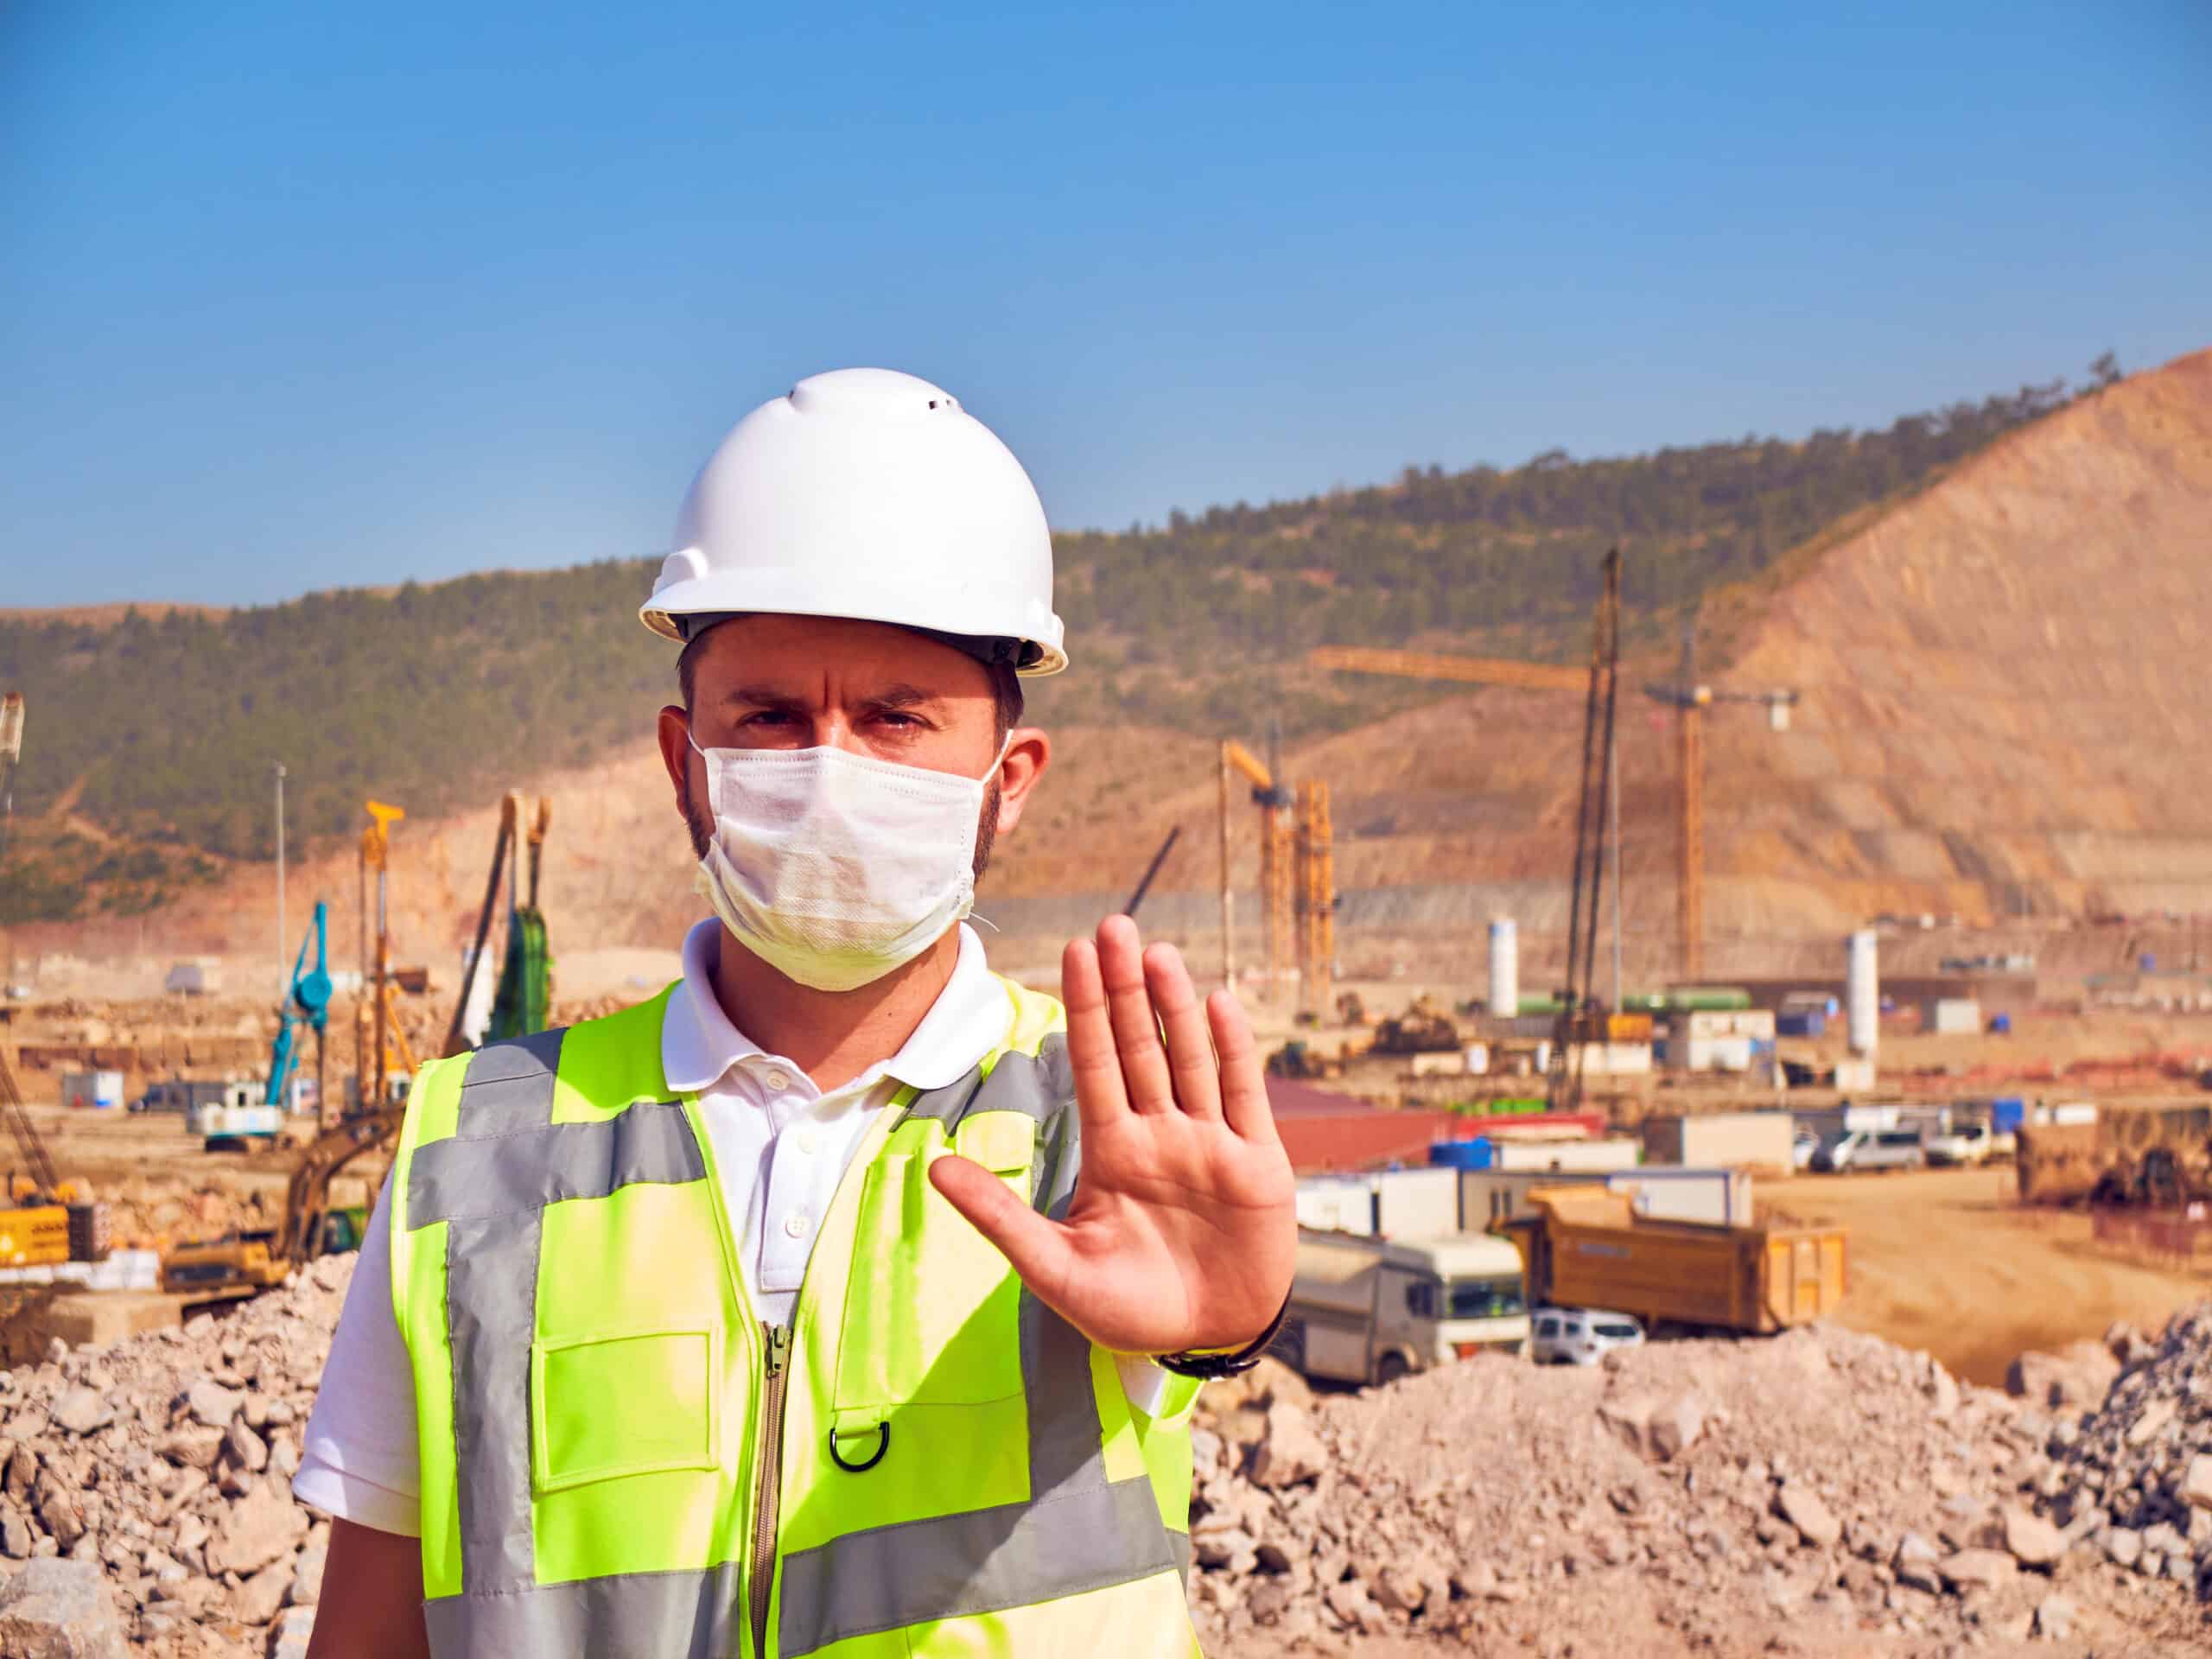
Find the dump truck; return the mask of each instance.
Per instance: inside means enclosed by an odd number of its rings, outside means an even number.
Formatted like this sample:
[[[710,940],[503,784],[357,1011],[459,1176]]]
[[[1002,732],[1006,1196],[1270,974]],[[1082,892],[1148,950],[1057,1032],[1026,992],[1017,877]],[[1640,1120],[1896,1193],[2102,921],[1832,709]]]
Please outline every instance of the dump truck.
[[[1531,1213],[1501,1228],[1522,1253],[1529,1305],[1600,1308],[1635,1314],[1657,1334],[1708,1332],[1770,1333],[1833,1313],[1845,1291],[1847,1235],[1844,1228],[1770,1223],[1751,1227],[1651,1220],[1637,1213],[1634,1189],[1585,1185],[1539,1188],[1526,1196]]]
[[[1529,1336],[1519,1255],[1507,1242],[1489,1235],[1464,1233],[1396,1240],[1301,1229],[1294,1282],[1283,1328],[1273,1351],[1309,1377],[1380,1384],[1489,1349],[1520,1350]]]
[[[2212,1186],[2212,1103],[2199,1098],[2170,1102],[2107,1102],[2085,1122],[2063,1107],[2037,1114],[2043,1121],[2024,1123],[2017,1132],[2016,1170],[2018,1195],[2023,1203],[2117,1205],[2140,1202],[2146,1164],[2170,1175],[2182,1191]]]

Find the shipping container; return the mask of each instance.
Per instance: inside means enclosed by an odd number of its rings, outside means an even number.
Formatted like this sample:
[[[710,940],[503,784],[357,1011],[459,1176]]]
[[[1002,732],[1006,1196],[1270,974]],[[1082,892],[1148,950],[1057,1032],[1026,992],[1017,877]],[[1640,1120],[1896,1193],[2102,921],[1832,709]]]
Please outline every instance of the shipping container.
[[[1827,1016],[1816,1007],[1782,1011],[1776,1018],[1777,1036],[1799,1038],[1819,1038],[1825,1034]]]
[[[1580,1045],[1580,1064],[1585,1077],[1644,1075],[1653,1070],[1653,1046],[1648,1042],[1594,1042]]]
[[[1637,1141],[1627,1139],[1561,1140],[1544,1141],[1517,1141],[1508,1140],[1495,1142],[1489,1167],[1503,1172],[1594,1171],[1611,1172],[1637,1167],[1641,1148]]]
[[[1650,1013],[1617,1013],[1607,1016],[1607,1037],[1611,1042],[1649,1044],[1654,1037],[1655,1021]]]
[[[1877,1084],[1876,1060],[1870,1057],[1853,1057],[1837,1059],[1833,1069],[1832,1086],[1840,1092],[1856,1092],[1872,1090]]]
[[[1613,1309],[1636,1315],[1656,1327],[1767,1333],[1818,1319],[1835,1311],[1846,1289],[1846,1233],[1842,1228],[1773,1224],[1751,1227],[1714,1227],[1653,1220],[1636,1215],[1633,1196],[1584,1185],[1540,1188],[1529,1195],[1535,1214],[1510,1224],[1506,1230],[1522,1253],[1529,1303]]]
[[[1785,1111],[1664,1115],[1646,1119],[1643,1125],[1643,1159],[1647,1165],[1708,1168],[1751,1168],[1787,1175],[1794,1166],[1792,1150],[1798,1127],[1795,1118]]]
[[[1294,1205],[1300,1224],[1325,1230],[1385,1237],[1423,1236],[1455,1231],[1459,1224],[1458,1170],[1441,1167],[1420,1167],[1379,1172],[1363,1176],[1312,1178],[1299,1183]]]
[[[124,1105],[124,1079],[121,1070],[99,1070],[64,1073],[61,1082],[61,1103],[67,1107],[107,1109]]]
[[[1459,1206],[1463,1230],[1493,1229],[1532,1212],[1528,1194],[1559,1185],[1597,1185],[1629,1195],[1634,1212],[1648,1218],[1716,1225],[1749,1225],[1753,1215],[1753,1176],[1744,1171],[1657,1169],[1646,1166],[1630,1171],[1548,1172],[1466,1170],[1461,1173]]]
[[[1971,998],[1938,998],[1924,1006],[1922,1029],[1931,1033],[1954,1035],[1978,1034],[1982,1027],[1978,1001]]]
[[[2017,1132],[2026,1122],[2026,1103],[2023,1097],[1998,1097],[1990,1103],[1989,1119],[1993,1131],[1999,1135]]]

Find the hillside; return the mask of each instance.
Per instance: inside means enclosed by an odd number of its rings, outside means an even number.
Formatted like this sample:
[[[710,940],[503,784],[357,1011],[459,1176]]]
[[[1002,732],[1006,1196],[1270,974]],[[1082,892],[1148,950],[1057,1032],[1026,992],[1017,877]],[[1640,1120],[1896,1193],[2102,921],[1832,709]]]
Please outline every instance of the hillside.
[[[168,605],[0,615],[0,683],[25,691],[30,733],[16,791],[22,834],[0,874],[0,922],[140,912],[227,861],[270,858],[270,766],[285,761],[294,855],[322,837],[351,836],[365,796],[399,801],[422,819],[486,805],[507,779],[593,766],[636,732],[668,693],[669,656],[633,622],[651,568],[631,560],[547,573],[495,572],[443,584],[314,594],[288,604],[225,613]],[[1554,452],[1516,468],[1411,469],[1395,485],[1255,508],[1241,504],[1121,534],[1061,537],[1060,605],[1080,649],[1080,671],[1037,688],[1035,712],[1052,724],[1159,727],[1200,735],[1279,723],[1292,738],[1345,731],[1435,694],[1391,681],[1316,681],[1299,662],[1308,645],[1419,643],[1552,659],[1580,652],[1598,553],[1621,538],[1634,549],[1628,589],[1631,641],[1661,642],[1711,589],[1785,575],[1790,552],[1925,486],[1963,458],[2068,401],[2060,382],[1901,419],[1878,433],[1819,432],[1802,442],[1747,439],[1620,460],[1576,461]],[[120,836],[139,854],[126,881],[101,837]]]

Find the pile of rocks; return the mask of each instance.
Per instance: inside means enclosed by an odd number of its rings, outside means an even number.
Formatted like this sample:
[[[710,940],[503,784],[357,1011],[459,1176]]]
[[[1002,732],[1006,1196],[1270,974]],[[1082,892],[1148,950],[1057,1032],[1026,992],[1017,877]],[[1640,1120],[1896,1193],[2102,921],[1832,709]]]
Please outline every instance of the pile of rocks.
[[[2153,1580],[2166,1578],[2190,1586],[2203,1599],[2212,1600],[2212,1302],[2177,1315],[2155,1344],[2126,1326],[2116,1327],[2107,1339],[2113,1380],[2099,1404],[2079,1418],[2063,1414],[2054,1422],[2048,1447],[2055,1463],[2044,1488],[2046,1511],[2069,1540],[2085,1540],[2118,1567]]]
[[[1589,1370],[1545,1370],[1506,1356],[1478,1357],[1377,1390],[1316,1397],[1295,1375],[1273,1367],[1214,1400],[1196,1443],[1192,1599],[1209,1651],[1338,1650],[1376,1636],[1492,1651],[1726,1654],[1818,1650],[1824,1634],[1857,1653],[1871,1632],[1891,1652],[1941,1653],[2011,1639],[2056,1652],[2091,1639],[2208,1642],[2192,1599],[2176,1585],[2150,1595],[2125,1586],[2081,1528],[2049,1512],[2073,1479],[2064,1417],[1993,1390],[1961,1385],[1929,1357],[1823,1327],[1760,1341],[1688,1341],[1618,1352]]]
[[[45,1364],[0,1373],[0,1567],[13,1575],[0,1593],[0,1652],[102,1659],[129,1644],[178,1658],[247,1654],[304,1655],[320,1586],[329,1527],[293,1501],[288,1481],[301,1460],[302,1434],[350,1272],[352,1257],[321,1261],[290,1285],[219,1319],[206,1316],[104,1349],[54,1350]]]

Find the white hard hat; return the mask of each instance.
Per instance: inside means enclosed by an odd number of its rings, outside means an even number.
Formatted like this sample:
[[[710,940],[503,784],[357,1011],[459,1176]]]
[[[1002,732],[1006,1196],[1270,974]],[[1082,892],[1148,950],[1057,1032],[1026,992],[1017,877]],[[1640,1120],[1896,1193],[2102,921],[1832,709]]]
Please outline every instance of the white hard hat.
[[[1030,677],[1057,673],[1066,666],[1062,620],[1052,612],[1052,550],[1043,506],[1025,470],[1001,442],[942,389],[905,373],[862,367],[811,376],[746,416],[724,439],[696,478],[679,517],[675,543],[639,614],[649,629],[677,640],[730,613],[764,613],[828,616],[886,622],[938,633]]]

